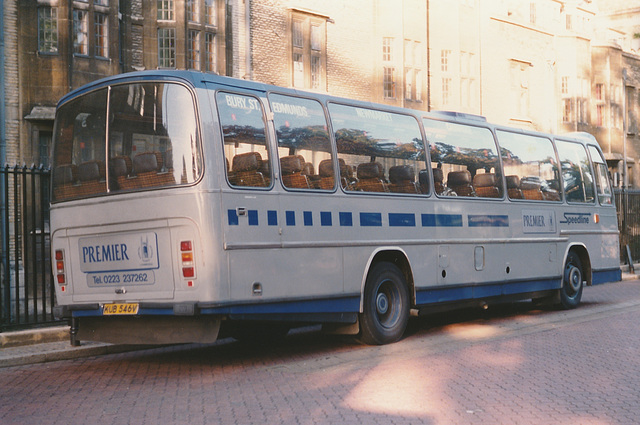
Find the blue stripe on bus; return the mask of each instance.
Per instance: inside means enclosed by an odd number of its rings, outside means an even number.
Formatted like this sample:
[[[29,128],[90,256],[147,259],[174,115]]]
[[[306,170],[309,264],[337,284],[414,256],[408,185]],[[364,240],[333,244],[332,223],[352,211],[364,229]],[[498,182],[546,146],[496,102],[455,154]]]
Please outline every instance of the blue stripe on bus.
[[[251,226],[257,226],[259,225],[258,212],[257,210],[248,210],[248,224]]]
[[[230,226],[237,225],[239,225],[239,219],[236,210],[232,209],[229,209],[228,212],[228,222]]]
[[[509,219],[508,215],[468,215],[468,227],[509,227]]]
[[[458,214],[422,214],[421,217],[423,227],[462,227],[463,225],[462,215]]]
[[[610,282],[616,282],[622,280],[622,274],[621,269],[617,268],[619,269],[606,270],[592,271],[592,285],[595,285]]]
[[[321,226],[332,226],[332,215],[330,211],[321,211],[320,214],[321,222]]]
[[[463,227],[463,214],[420,214],[420,223],[422,227]],[[469,227],[509,227],[509,215],[473,215],[469,214],[467,218]],[[418,226],[415,213],[388,213],[388,227],[414,227]],[[383,227],[382,213],[376,212],[360,212],[359,217],[359,225],[365,227]],[[342,211],[338,213],[339,225],[343,227],[350,227],[354,225],[352,212]],[[248,226],[260,226],[259,210],[247,210]],[[324,226],[333,226],[332,211],[321,211],[319,225]],[[240,223],[240,217],[235,209],[228,209],[228,225],[237,227]],[[267,210],[267,226],[278,226],[278,210]],[[296,226],[296,211],[288,209],[285,213],[285,225],[290,226]],[[302,211],[303,226],[314,227],[313,211]]]
[[[285,217],[286,225],[289,226],[295,226],[295,211],[286,211],[285,213]]]
[[[353,226],[353,222],[352,213],[350,212],[340,212],[339,215],[340,226],[346,227],[350,227]]]
[[[370,213],[360,212],[360,225],[367,227],[378,227],[382,226],[382,213]]]
[[[267,213],[267,217],[268,225],[271,226],[276,226],[278,225],[277,212],[276,210],[268,210]]]
[[[354,295],[341,298],[336,298],[292,301],[284,302],[268,302],[253,304],[205,308],[200,309],[201,314],[228,314],[232,315],[251,314],[268,314],[325,313],[358,312],[360,305],[360,295]]]
[[[304,211],[303,214],[303,218],[304,226],[313,226],[313,222],[312,213],[311,211]]]
[[[558,289],[561,287],[561,281],[559,277],[558,279],[549,279],[513,282],[509,282],[470,286],[442,287],[418,289],[416,292],[416,305],[426,305],[436,303],[451,302],[476,299],[481,299],[506,295],[511,295]]]
[[[415,214],[405,213],[389,213],[389,226],[394,227],[415,227],[416,223]]]

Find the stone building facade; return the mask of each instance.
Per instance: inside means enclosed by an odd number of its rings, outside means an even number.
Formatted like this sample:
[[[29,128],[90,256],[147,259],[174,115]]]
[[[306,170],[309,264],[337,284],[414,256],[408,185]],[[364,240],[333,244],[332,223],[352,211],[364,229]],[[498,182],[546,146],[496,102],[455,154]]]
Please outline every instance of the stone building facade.
[[[142,0],[5,0],[3,4],[4,68],[4,102],[0,124],[0,160],[4,162],[47,163],[56,101],[67,92],[97,78],[134,70],[165,68],[193,69],[379,103],[422,110],[443,109],[484,115],[492,122],[554,133],[586,131],[595,135],[601,144],[617,183],[621,183],[623,151],[627,152],[630,185],[640,186],[640,141],[638,133],[640,73],[640,0],[402,0],[398,1],[376,0]]]

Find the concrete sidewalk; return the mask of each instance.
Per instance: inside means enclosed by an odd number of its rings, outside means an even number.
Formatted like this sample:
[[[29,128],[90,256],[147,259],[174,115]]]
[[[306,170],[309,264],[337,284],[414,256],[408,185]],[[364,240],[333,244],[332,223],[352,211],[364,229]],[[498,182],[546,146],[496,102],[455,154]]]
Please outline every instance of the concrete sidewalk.
[[[105,343],[86,341],[81,341],[81,346],[74,346],[70,345],[69,326],[58,326],[52,327],[12,332],[0,333],[0,368],[71,359],[152,348],[155,346],[131,345],[117,345]],[[638,274],[628,273],[628,266],[623,266],[622,281],[638,279]],[[640,272],[640,264],[634,269]]]
[[[116,345],[96,342],[82,341],[80,346],[75,346],[70,345],[69,326],[57,326],[55,327],[43,328],[12,332],[0,333],[0,368],[47,362],[123,352],[139,349],[143,346],[131,345]]]

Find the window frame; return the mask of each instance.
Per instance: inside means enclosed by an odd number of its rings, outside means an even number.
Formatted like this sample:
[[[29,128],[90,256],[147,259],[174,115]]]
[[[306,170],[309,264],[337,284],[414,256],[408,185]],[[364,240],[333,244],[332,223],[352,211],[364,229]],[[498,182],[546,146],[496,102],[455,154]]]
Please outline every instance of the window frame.
[[[59,54],[59,43],[58,20],[58,8],[53,6],[43,5],[37,7],[38,25],[38,54],[51,55],[55,55]],[[49,12],[47,16],[43,16],[45,11]]]

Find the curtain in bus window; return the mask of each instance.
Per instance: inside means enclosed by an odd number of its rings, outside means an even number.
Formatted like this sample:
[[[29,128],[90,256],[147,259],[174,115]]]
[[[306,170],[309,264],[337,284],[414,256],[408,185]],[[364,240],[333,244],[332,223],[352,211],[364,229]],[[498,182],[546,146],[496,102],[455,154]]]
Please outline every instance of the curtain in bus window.
[[[144,189],[193,183],[199,178],[201,171],[197,125],[194,100],[189,90],[182,85],[167,83],[141,83],[112,86],[110,96],[109,157],[109,186],[111,191]]]
[[[269,100],[274,116],[274,120],[278,141],[278,154],[280,161],[282,183],[286,188],[297,189],[321,189],[330,190],[334,188],[335,182],[330,139],[324,110],[318,101],[276,94],[269,94]]]
[[[106,194],[105,167],[105,146],[107,90],[102,89],[74,99],[60,107],[57,113],[56,126],[54,133],[53,172],[53,202]]]
[[[587,153],[583,145],[576,143],[556,140],[556,145],[561,165],[565,196],[568,202],[591,203],[595,201],[594,187],[593,186],[594,182]]]
[[[429,144],[431,160],[433,167],[434,184],[437,194],[445,196],[462,196],[469,197],[502,198],[503,194],[502,174],[496,146],[490,129],[429,119],[423,119],[424,125]]]
[[[507,187],[507,192],[510,199],[523,199],[537,201],[562,201],[558,164],[552,142],[549,138],[513,132],[499,130],[496,132],[500,148]]]
[[[241,187],[269,187],[271,183],[271,175],[265,130],[263,109],[259,99],[251,96],[232,93],[219,92],[216,96],[218,111],[223,134],[224,148],[228,181],[232,186]]]
[[[336,140],[341,180],[345,190],[350,191],[416,194],[425,194],[429,192],[429,185],[426,170],[425,150],[418,121],[410,116],[384,111],[330,103],[329,109]]]
[[[599,202],[603,205],[611,205],[613,201],[612,193],[608,169],[607,165],[599,150],[594,146],[589,145],[588,149],[594,166],[596,186],[597,189]]]

